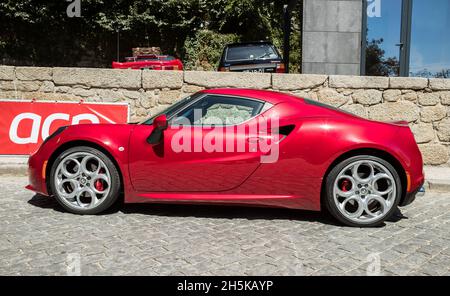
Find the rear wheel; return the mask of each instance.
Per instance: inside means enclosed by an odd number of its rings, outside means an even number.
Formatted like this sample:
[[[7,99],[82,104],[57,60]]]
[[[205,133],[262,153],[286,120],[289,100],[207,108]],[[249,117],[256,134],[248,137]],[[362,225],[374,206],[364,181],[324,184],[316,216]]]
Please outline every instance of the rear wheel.
[[[58,156],[52,166],[49,180],[51,189],[58,202],[68,211],[77,214],[97,214],[109,208],[118,198],[120,191],[120,177],[117,169],[109,157],[102,152],[92,147],[80,146],[68,149]]]
[[[399,203],[402,191],[400,178],[397,172],[390,163],[380,158],[367,155],[362,155],[349,158],[343,161],[334,167],[328,175],[326,181],[325,206],[334,217],[346,225],[360,227],[373,227],[381,224],[394,213]]]

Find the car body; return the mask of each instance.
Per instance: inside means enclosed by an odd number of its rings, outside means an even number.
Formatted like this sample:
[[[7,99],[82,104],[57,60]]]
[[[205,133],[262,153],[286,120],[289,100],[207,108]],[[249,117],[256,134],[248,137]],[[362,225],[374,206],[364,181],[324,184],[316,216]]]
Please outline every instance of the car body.
[[[275,46],[271,42],[263,41],[258,42],[236,43],[225,45],[218,69],[220,71],[243,72],[252,72],[285,73],[285,66],[282,58]]]
[[[355,180],[362,180],[361,169],[372,170],[372,177],[390,175],[389,180],[383,181],[386,185],[373,184],[381,191],[380,186],[387,186],[398,195],[388,204],[403,206],[410,204],[421,189],[424,182],[422,157],[411,131],[405,122],[385,123],[364,119],[321,103],[287,94],[269,91],[245,89],[212,89],[202,91],[181,101],[156,116],[138,124],[108,124],[68,126],[51,135],[29,159],[29,184],[27,188],[44,195],[56,195],[52,190],[53,175],[59,156],[65,151],[82,146],[98,150],[112,162],[118,172],[125,203],[200,203],[263,206],[320,211],[323,207],[327,181],[333,170],[344,162],[365,155],[368,162],[364,164],[359,163],[354,178],[349,176],[336,183],[340,190],[354,192],[356,188]],[[263,162],[261,157],[268,154],[267,150],[235,149],[231,151],[173,151],[174,138],[181,133],[194,143],[215,133],[216,124],[185,125],[183,130],[175,126],[180,114],[190,114],[196,104],[209,107],[202,120],[222,107],[231,112],[235,107],[223,106],[236,104],[238,111],[249,115],[242,122],[226,125],[231,131],[230,141],[234,143],[245,138],[245,148],[267,136],[277,143],[279,151],[276,161]],[[277,119],[278,132],[271,132],[271,128],[256,131],[238,130],[241,125],[253,126],[260,118]],[[373,223],[352,224],[358,226],[373,225]],[[350,181],[355,184],[354,188],[349,186]]]
[[[112,68],[117,69],[139,69],[162,70],[183,70],[183,65],[181,60],[177,59],[172,56],[166,55],[160,55],[150,54],[148,55],[141,55],[134,57],[127,57],[125,62],[112,62]]]

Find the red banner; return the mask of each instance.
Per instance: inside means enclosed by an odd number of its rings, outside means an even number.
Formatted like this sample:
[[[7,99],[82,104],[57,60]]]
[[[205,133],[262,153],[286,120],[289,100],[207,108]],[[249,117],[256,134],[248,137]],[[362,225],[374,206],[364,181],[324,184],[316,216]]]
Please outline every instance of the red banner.
[[[95,123],[111,123],[116,124],[128,122],[128,104],[99,103],[69,102],[22,101],[5,100],[0,102],[0,154],[17,155],[28,155],[34,152],[44,140],[58,128],[62,126],[78,124]]]

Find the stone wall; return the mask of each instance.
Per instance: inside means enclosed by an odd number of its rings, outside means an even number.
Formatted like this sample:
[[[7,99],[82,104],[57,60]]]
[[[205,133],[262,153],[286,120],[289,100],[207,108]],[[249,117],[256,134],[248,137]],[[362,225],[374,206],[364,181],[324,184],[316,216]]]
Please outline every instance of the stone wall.
[[[78,68],[44,68],[0,66],[0,98],[5,99],[69,100],[78,101],[115,102],[124,101],[130,103],[133,122],[139,120],[163,109],[181,98],[206,88],[221,87],[242,87],[277,90],[321,101],[367,118],[378,120],[407,120],[411,126],[424,157],[426,164],[433,165],[450,165],[450,79],[400,78],[320,75],[236,73],[163,71],[148,71]]]

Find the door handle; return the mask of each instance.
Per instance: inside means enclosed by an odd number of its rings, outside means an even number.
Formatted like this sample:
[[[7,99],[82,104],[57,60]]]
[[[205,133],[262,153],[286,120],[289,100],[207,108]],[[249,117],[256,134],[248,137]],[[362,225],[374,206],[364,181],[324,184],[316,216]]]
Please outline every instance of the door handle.
[[[258,143],[263,140],[263,138],[258,136],[254,136],[256,137],[248,137],[246,138],[247,142],[252,143]]]
[[[270,140],[271,143],[279,144],[282,141],[294,130],[295,126],[296,125],[288,125],[280,127],[277,133],[268,133],[262,132],[257,135],[249,136],[246,138],[247,142],[252,143],[258,143],[262,141],[265,141]]]
[[[287,137],[284,135],[262,135],[260,136],[251,136],[246,138],[247,142],[252,143],[258,143],[262,141],[266,141],[270,140],[270,142],[274,143],[278,143],[285,139]]]

